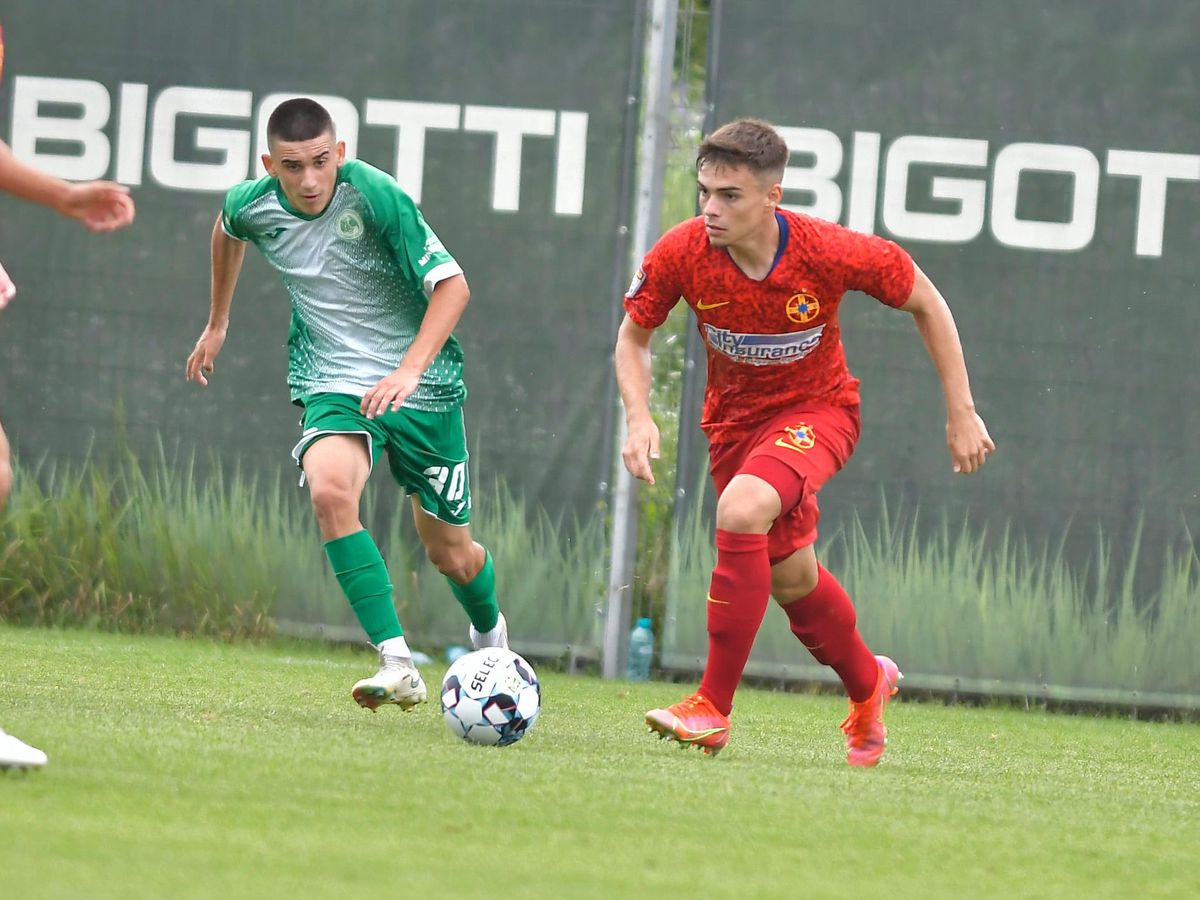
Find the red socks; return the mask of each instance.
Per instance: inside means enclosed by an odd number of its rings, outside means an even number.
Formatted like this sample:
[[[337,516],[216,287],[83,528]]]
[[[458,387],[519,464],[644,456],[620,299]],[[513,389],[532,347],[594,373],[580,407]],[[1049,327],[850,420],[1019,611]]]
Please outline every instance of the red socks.
[[[824,567],[818,564],[818,581],[813,591],[805,597],[782,606],[790,621],[792,631],[817,661],[834,669],[842,680],[852,701],[861,702],[869,698],[877,685],[878,663],[856,629],[856,614],[852,602],[842,586]]]
[[[765,614],[770,594],[771,577],[767,535],[716,530],[717,563],[713,571],[707,603],[707,628],[709,636],[709,649],[705,672],[698,691],[727,717],[732,709],[733,697]]]
[[[717,563],[713,571],[707,603],[708,657],[699,690],[723,715],[730,715],[733,698],[765,614],[770,594],[771,578],[766,535],[716,530]],[[848,594],[832,574],[818,563],[818,582],[811,594],[782,607],[791,622],[791,630],[819,662],[834,669],[844,683],[850,699],[858,703],[870,698],[877,685],[879,668],[876,659],[856,629],[856,613]]]

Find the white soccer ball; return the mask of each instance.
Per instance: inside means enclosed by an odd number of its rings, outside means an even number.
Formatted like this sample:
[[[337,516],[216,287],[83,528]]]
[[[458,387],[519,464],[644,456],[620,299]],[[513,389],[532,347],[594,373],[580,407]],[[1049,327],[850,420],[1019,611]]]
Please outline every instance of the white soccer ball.
[[[459,657],[448,669],[443,679],[441,694],[441,706],[445,722],[454,734],[468,741],[479,744],[505,746],[520,740],[536,721],[540,710],[540,687],[535,671],[526,660],[511,650],[500,648],[484,648]]]

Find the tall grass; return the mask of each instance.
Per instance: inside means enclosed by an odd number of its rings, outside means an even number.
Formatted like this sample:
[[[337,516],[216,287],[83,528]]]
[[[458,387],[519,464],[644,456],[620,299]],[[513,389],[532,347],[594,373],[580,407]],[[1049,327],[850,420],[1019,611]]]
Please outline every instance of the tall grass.
[[[195,476],[194,461],[172,462],[160,448],[158,458],[146,469],[128,452],[109,464],[58,465],[48,462],[26,472],[18,469],[14,494],[0,519],[0,620],[43,625],[86,625],[135,631],[165,631],[230,636],[260,635],[271,631],[270,614],[280,597],[301,594],[322,581],[321,569],[302,565],[307,535],[297,525],[294,506],[278,485],[269,489],[238,470],[227,476],[218,469],[201,484]]]
[[[1132,704],[1196,705],[1200,700],[1200,558],[1194,550],[1166,550],[1158,589],[1147,596],[1135,590],[1137,567],[1152,564],[1141,559],[1139,538],[1120,559],[1107,538],[1098,531],[1090,565],[1080,569],[1067,562],[1060,547],[1034,547],[1006,530],[994,536],[947,522],[924,528],[918,516],[896,516],[883,499],[870,521],[856,515],[842,531],[819,543],[818,552],[850,592],[858,609],[860,630],[870,645],[897,658],[911,685]],[[697,511],[679,528],[674,549],[664,651],[667,665],[690,669],[703,660],[706,649],[704,597],[714,557],[709,522]],[[758,637],[748,672],[765,676],[805,678],[824,675],[790,633],[783,613],[772,607]],[[1196,546],[1185,528],[1179,546]]]
[[[328,567],[305,492],[296,489],[291,471],[271,477],[226,470],[215,459],[202,478],[193,459],[173,459],[161,449],[147,463],[126,452],[111,462],[18,468],[15,493],[0,518],[0,622],[45,625],[79,625],[130,631],[171,632],[241,637],[271,633],[277,620],[342,627],[357,635],[355,619]],[[595,646],[604,581],[604,537],[600,518],[582,523],[557,523],[498,484],[475,498],[474,535],[494,553],[502,605],[524,638],[552,647]],[[364,501],[365,521],[383,520],[372,529],[389,566],[403,625],[422,642],[463,642],[468,621],[444,581],[423,556],[406,503],[382,503],[385,492],[398,492],[386,478],[369,484]],[[385,506],[392,510],[384,516],[372,514]]]
[[[496,569],[498,599],[523,646],[551,653],[598,647],[606,580],[604,520],[598,515],[582,522],[555,520],[541,507],[533,508],[499,481],[473,496],[472,534],[491,551]],[[425,559],[404,503],[375,535],[397,586],[397,606],[406,631],[435,644],[463,643],[468,622],[444,578]]]

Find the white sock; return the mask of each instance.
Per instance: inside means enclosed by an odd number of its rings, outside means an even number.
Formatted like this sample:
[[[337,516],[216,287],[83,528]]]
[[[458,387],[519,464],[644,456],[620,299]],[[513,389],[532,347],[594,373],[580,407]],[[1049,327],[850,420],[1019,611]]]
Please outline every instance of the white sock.
[[[410,657],[411,659],[412,653],[404,637],[399,635],[398,637],[386,639],[378,645],[380,652],[389,656]]]
[[[480,634],[480,640],[486,646],[496,646],[500,640],[505,623],[502,615],[498,618],[496,626],[492,629],[486,632]]]

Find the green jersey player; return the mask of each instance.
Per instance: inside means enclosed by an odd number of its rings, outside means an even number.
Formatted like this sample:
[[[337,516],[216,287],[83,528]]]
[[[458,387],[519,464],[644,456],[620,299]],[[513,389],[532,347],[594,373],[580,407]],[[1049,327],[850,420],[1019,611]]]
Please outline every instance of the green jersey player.
[[[492,556],[471,537],[468,523],[471,505],[463,416],[462,351],[452,332],[470,299],[464,273],[393,178],[363,162],[347,159],[327,110],[308,98],[294,98],[278,106],[267,121],[268,153],[261,157],[268,176],[234,186],[227,194],[212,235],[211,317],[186,363],[186,377],[205,386],[227,333],[232,298],[248,241],[255,244],[281,276],[291,300],[288,379],[292,400],[303,408],[302,433],[292,453],[308,487],[329,562],[354,612],[380,656],[380,671],[354,685],[352,697],[366,709],[392,702],[407,710],[426,699],[426,692],[396,614],[389,575],[378,548],[359,520],[360,497],[375,462],[386,452],[391,475],[412,498],[414,521],[428,557],[446,578],[470,620],[472,646],[507,646],[506,624],[497,604]]]

